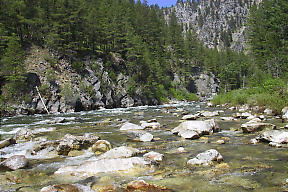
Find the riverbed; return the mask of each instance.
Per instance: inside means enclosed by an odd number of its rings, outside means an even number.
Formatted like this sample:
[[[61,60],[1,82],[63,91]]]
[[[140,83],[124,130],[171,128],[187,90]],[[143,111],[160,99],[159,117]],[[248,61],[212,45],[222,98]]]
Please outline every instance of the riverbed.
[[[212,107],[208,108],[204,102],[193,102],[189,103],[180,103],[155,106],[146,106],[112,109],[101,109],[93,111],[62,114],[48,114],[29,116],[20,116],[1,118],[0,140],[10,138],[20,129],[27,128],[34,131],[35,136],[28,141],[11,145],[0,150],[0,157],[1,161],[14,155],[24,155],[29,161],[29,167],[13,171],[0,171],[0,191],[39,191],[46,186],[65,183],[72,184],[81,184],[90,188],[93,184],[96,191],[95,185],[99,185],[99,190],[105,188],[114,191],[123,191],[128,182],[141,179],[150,184],[155,184],[176,191],[280,191],[288,191],[286,181],[288,177],[287,172],[287,144],[280,148],[272,147],[263,141],[253,145],[250,140],[256,137],[260,132],[245,134],[240,127],[249,120],[241,119],[229,121],[223,121],[219,117],[230,117],[237,112],[223,107]],[[67,133],[80,136],[86,133],[94,133],[102,139],[111,142],[112,148],[127,146],[148,151],[154,151],[164,155],[164,160],[151,168],[139,171],[130,175],[120,171],[116,172],[100,173],[93,177],[93,182],[87,178],[58,177],[54,174],[59,168],[70,165],[78,165],[84,162],[97,159],[97,155],[87,149],[67,156],[56,154],[53,146],[37,153],[31,153],[31,147],[37,142],[42,140],[49,141],[59,141]],[[192,140],[185,139],[175,134],[170,131],[184,121],[180,119],[185,114],[194,114],[198,111],[220,111],[220,116],[208,117],[203,117],[199,120],[214,118],[221,131]],[[140,125],[140,121],[155,119],[161,124],[160,128],[146,130],[155,137],[152,142],[139,142],[129,141],[125,132],[118,131],[125,122],[129,122]],[[207,166],[188,166],[186,161],[209,149],[215,149],[224,157],[222,162]],[[286,125],[281,120],[274,117],[265,115],[267,122],[275,124],[280,129]],[[59,118],[64,118],[66,122],[58,123],[50,123]],[[225,140],[225,144],[216,141]]]

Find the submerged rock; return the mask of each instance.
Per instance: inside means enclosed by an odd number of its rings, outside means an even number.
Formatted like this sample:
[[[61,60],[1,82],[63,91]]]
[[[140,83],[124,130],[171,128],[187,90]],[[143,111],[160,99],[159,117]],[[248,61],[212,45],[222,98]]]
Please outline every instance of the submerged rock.
[[[90,133],[85,133],[84,136],[74,136],[70,134],[66,134],[62,140],[60,142],[57,148],[57,151],[58,155],[68,155],[68,153],[72,150],[79,150],[87,148],[93,145],[99,138],[99,137],[94,135]]]
[[[136,180],[138,181],[133,181],[127,184],[127,186],[125,190],[126,191],[130,192],[137,191],[141,191],[146,192],[147,190],[147,192],[151,191],[152,192],[169,191],[171,192],[174,191],[163,186],[158,186],[154,184],[149,184],[147,183],[143,180]]]
[[[215,149],[211,149],[197,155],[196,158],[191,159],[186,163],[189,165],[208,165],[214,161],[219,162],[223,160],[223,158],[221,154],[216,150]]]
[[[57,175],[73,175],[79,177],[86,177],[93,176],[99,173],[115,172],[127,170],[134,172],[133,171],[137,170],[138,167],[146,166],[151,164],[151,162],[144,159],[140,157],[132,157],[130,158],[118,158],[104,159],[100,159],[93,161],[88,161],[76,166],[72,166],[62,167],[57,170],[54,174]]]
[[[189,121],[183,122],[177,127],[172,130],[173,133],[183,137],[187,139],[194,139],[198,138],[203,135],[207,134],[211,134],[219,129],[218,125],[217,124],[214,120],[215,119],[209,119],[211,120],[199,121]]]
[[[49,186],[42,188],[40,192],[59,192],[57,191],[62,192],[92,192],[92,189],[91,191],[90,187],[77,184],[56,184],[58,185]]]
[[[26,157],[22,155],[15,155],[7,159],[0,163],[0,167],[1,169],[4,168],[11,170],[15,170],[19,169],[24,168],[28,165],[28,161]]]

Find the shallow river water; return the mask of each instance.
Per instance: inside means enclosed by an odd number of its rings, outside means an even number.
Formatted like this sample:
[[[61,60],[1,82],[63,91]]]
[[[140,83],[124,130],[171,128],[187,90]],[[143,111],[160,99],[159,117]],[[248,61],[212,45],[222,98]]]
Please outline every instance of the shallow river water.
[[[0,171],[0,191],[40,191],[43,187],[56,184],[66,183],[73,184],[77,183],[89,186],[89,181],[84,179],[74,180],[56,177],[53,173],[62,166],[75,165],[97,157],[87,149],[74,156],[60,156],[53,154],[53,149],[44,150],[36,154],[31,154],[29,150],[37,140],[59,140],[67,133],[74,135],[84,135],[84,133],[96,133],[103,140],[109,141],[113,148],[125,145],[143,150],[159,152],[164,155],[164,161],[147,171],[139,172],[139,174],[104,173],[96,175],[98,179],[99,185],[105,185],[118,191],[130,181],[142,179],[148,183],[166,187],[175,191],[277,191],[288,191],[286,181],[288,177],[287,172],[287,146],[280,148],[271,147],[267,143],[249,144],[250,139],[255,137],[260,133],[245,134],[240,130],[241,125],[249,120],[221,121],[220,116],[214,117],[221,130],[213,135],[207,135],[195,140],[187,140],[172,134],[171,130],[180,124],[183,111],[193,115],[196,111],[207,110],[211,111],[222,110],[221,116],[230,116],[236,112],[223,108],[205,108],[205,103],[181,103],[168,105],[135,107],[115,109],[102,109],[88,112],[10,117],[1,119],[0,140],[11,138],[20,128],[29,128],[38,134],[30,141],[16,144],[0,149],[0,157],[1,161],[13,155],[25,155],[29,162],[29,168],[12,171]],[[154,137],[153,142],[129,142],[125,133],[118,131],[121,125],[128,121],[139,125],[141,120],[147,120],[155,118],[163,126],[156,130],[148,130]],[[188,166],[185,162],[208,149],[217,149],[223,157],[222,163],[209,166]],[[279,128],[285,125],[278,119],[267,117],[269,122],[273,123]],[[69,122],[52,124],[48,122],[59,117],[63,117]],[[220,138],[225,139],[225,144],[216,144]],[[178,147],[183,147],[185,152],[177,152]]]

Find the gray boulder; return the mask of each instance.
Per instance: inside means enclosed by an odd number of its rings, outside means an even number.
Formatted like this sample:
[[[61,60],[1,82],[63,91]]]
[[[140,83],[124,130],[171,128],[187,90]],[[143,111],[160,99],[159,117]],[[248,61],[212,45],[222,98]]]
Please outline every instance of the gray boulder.
[[[265,123],[261,122],[261,119],[257,118],[254,119],[246,123],[241,125],[241,127],[244,133],[251,133],[259,131],[261,131],[266,128],[276,129],[275,128],[277,127],[273,124],[269,123]]]
[[[127,133],[127,139],[129,140],[143,142],[149,142],[153,140],[153,136],[152,134],[147,132],[143,130],[129,130]]]
[[[95,142],[99,140],[99,137],[94,135],[90,133],[85,133],[84,136],[75,136],[68,134],[66,134],[62,140],[60,142],[57,148],[57,151],[58,155],[68,155],[68,153],[72,150],[79,150],[87,148],[92,146]]]
[[[197,155],[196,158],[191,159],[186,163],[189,165],[208,165],[212,163],[213,161],[218,162],[222,161],[223,159],[222,155],[216,150],[215,149],[211,149]]]
[[[209,119],[211,120],[199,121],[187,121],[183,122],[177,127],[172,130],[173,133],[183,137],[186,139],[195,139],[200,137],[203,135],[211,134],[217,131],[219,128],[217,124],[214,120],[215,119]]]
[[[284,131],[274,130],[269,130],[271,131],[267,131],[262,133],[257,137],[256,138],[257,140],[262,141],[273,143],[283,144],[284,143],[288,143],[288,132]]]
[[[34,135],[33,131],[27,128],[22,128],[20,129],[16,132],[12,138],[12,139],[18,141],[16,142],[23,141],[28,141],[32,139],[35,135]]]
[[[110,150],[99,156],[98,159],[110,159],[121,158],[125,158],[132,157],[136,155],[140,152],[139,150],[131,147],[121,146],[122,147],[118,147]]]
[[[164,155],[157,152],[152,151],[148,153],[147,153],[144,155],[142,156],[144,157],[152,160],[158,162],[162,162],[164,157]]]
[[[135,130],[141,130],[145,128],[138,125],[132,123],[126,122],[120,129],[121,131],[132,130],[130,129]]]
[[[15,155],[7,159],[0,163],[0,167],[1,169],[4,168],[11,170],[15,170],[23,168],[27,166],[28,165],[28,161],[26,157],[22,155]]]
[[[96,151],[101,152],[106,152],[110,150],[111,150],[112,147],[111,146],[110,142],[109,142],[105,140],[98,140],[91,148],[93,152],[98,152]]]

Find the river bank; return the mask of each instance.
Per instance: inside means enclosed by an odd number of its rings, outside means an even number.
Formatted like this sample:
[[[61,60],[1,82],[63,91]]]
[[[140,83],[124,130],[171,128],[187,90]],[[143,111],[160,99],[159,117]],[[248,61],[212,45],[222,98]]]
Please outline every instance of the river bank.
[[[248,109],[241,109],[221,107],[209,107],[203,102],[193,102],[154,106],[147,106],[111,109],[104,109],[87,112],[83,112],[58,114],[8,117],[1,120],[1,142],[13,138],[15,142],[0,149],[1,165],[0,177],[1,177],[0,187],[1,191],[39,191],[50,190],[54,187],[70,189],[72,188],[79,191],[108,191],[133,191],[135,186],[157,190],[178,191],[217,191],[221,190],[234,191],[281,191],[287,191],[286,181],[287,147],[286,140],[265,141],[264,137],[267,131],[286,133],[287,124],[280,119],[270,114],[256,114]],[[19,169],[4,169],[4,161],[16,155],[23,156],[27,159],[27,165]],[[184,127],[184,122],[192,122],[195,129],[189,128],[185,131],[179,131],[179,127]],[[200,128],[195,125],[196,122],[207,125],[208,132],[199,132]],[[195,132],[199,134],[191,139],[187,138],[187,133]],[[203,156],[207,158],[203,163],[193,164],[190,162],[199,162]],[[125,130],[128,122],[133,126],[133,130]],[[209,155],[205,156],[205,152],[211,154],[217,154],[215,158]],[[252,126],[259,125],[255,130],[251,131]],[[209,121],[216,122],[211,127]],[[146,141],[139,142],[142,137]],[[211,157],[212,162],[206,162]],[[270,134],[270,138],[277,138]],[[99,146],[93,146],[98,142]],[[145,180],[140,182],[134,181]]]

